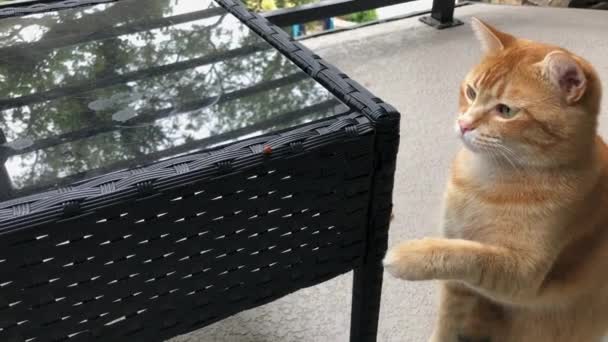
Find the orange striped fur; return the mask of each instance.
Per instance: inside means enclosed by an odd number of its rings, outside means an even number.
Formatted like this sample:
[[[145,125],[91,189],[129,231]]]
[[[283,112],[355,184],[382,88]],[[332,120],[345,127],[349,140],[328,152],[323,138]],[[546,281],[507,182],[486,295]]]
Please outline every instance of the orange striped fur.
[[[608,149],[596,132],[601,93],[601,84],[595,71],[587,61],[562,48],[513,37],[475,19],[473,25],[485,53],[480,63],[469,72],[460,89],[459,113],[455,128],[465,145],[454,160],[446,189],[443,222],[444,237],[402,242],[389,250],[384,260],[385,269],[396,277],[408,280],[442,280],[442,289],[438,320],[430,342],[599,342],[608,329]]]

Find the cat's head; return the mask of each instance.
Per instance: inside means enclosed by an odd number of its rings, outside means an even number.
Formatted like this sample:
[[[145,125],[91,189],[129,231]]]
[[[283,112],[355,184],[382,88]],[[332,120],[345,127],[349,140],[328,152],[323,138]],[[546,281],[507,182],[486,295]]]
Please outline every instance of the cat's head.
[[[459,114],[454,128],[467,148],[475,153],[493,160],[506,160],[523,165],[544,166],[554,166],[573,161],[590,150],[594,141],[601,96],[601,86],[595,71],[587,61],[562,48],[518,38],[500,31],[474,18],[472,24],[484,52],[481,62],[470,71],[462,83],[460,91]]]

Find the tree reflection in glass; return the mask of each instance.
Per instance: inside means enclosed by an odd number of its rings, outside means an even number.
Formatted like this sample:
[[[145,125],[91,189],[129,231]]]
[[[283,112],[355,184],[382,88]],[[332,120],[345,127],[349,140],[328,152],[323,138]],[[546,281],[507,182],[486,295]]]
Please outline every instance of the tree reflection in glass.
[[[0,167],[0,200],[49,189],[118,170],[139,166],[158,160],[293,126],[335,114],[338,101],[282,55],[230,15],[210,1],[190,0],[123,0],[118,2],[0,20],[0,131]]]

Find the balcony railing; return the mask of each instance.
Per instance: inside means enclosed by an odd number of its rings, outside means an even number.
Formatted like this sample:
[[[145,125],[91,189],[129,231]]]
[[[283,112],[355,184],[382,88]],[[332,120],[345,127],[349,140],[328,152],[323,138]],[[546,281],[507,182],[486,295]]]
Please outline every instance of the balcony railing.
[[[287,26],[297,24],[368,10],[414,1],[416,0],[321,0],[318,2],[290,8],[284,8],[263,13],[263,16],[276,25],[281,26]],[[453,17],[456,0],[434,0],[430,15],[421,17],[421,21],[439,29],[460,25],[462,23]]]
[[[308,22],[368,10],[409,2],[417,0],[320,0],[317,2],[295,7],[279,9],[263,13],[263,16],[276,25],[281,26],[286,26]],[[430,15],[421,17],[421,21],[439,29],[460,25],[462,23],[453,17],[456,0],[434,0]],[[0,9],[3,7],[9,7],[30,6],[34,4],[40,4],[56,2],[61,0],[16,0],[3,3],[0,0]],[[98,2],[110,2],[116,0],[101,0]]]

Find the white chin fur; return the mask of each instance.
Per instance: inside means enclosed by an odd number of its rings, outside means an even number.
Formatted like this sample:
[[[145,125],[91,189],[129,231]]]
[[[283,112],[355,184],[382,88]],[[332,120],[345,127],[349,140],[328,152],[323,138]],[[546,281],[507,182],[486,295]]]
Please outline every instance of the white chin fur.
[[[466,148],[473,152],[481,152],[481,150],[474,142],[477,135],[477,131],[470,131],[463,134],[459,133],[460,138]]]

